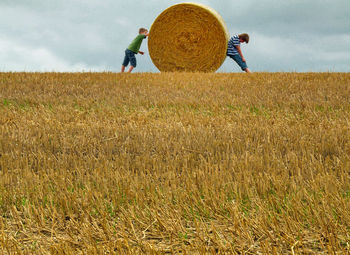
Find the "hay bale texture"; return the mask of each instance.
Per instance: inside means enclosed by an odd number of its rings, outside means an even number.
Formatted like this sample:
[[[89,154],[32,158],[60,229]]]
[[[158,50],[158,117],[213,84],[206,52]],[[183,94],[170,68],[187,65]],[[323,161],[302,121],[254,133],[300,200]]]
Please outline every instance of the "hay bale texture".
[[[198,72],[215,72],[222,64],[226,57],[227,45],[229,38],[229,34],[225,23],[221,16],[213,9],[204,5],[195,3],[182,3],[170,7],[161,13],[152,24],[149,35],[148,46],[151,58],[156,67],[161,71],[173,72],[175,71]]]

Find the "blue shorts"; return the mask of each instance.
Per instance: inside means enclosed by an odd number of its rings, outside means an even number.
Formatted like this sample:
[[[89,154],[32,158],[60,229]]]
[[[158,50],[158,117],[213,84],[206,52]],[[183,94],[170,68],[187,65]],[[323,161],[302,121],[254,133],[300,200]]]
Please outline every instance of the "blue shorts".
[[[125,55],[124,60],[122,65],[126,67],[126,65],[127,67],[130,61],[131,66],[136,67],[137,62],[136,61],[135,53],[132,51],[128,49],[125,50]]]
[[[231,58],[240,66],[243,71],[246,71],[244,70],[248,68],[248,67],[246,63],[247,62],[243,62],[242,58],[239,54],[237,55],[227,55]]]

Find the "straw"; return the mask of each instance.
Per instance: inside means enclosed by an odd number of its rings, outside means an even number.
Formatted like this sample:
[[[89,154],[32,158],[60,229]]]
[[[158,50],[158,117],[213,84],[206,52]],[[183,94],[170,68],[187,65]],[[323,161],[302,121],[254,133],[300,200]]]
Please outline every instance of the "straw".
[[[161,71],[170,72],[178,71],[195,72],[215,72],[222,64],[226,58],[227,44],[229,36],[225,22],[219,14],[211,8],[198,3],[182,3],[170,7],[161,13],[156,19],[151,27],[149,37],[148,46],[151,58],[156,67]]]

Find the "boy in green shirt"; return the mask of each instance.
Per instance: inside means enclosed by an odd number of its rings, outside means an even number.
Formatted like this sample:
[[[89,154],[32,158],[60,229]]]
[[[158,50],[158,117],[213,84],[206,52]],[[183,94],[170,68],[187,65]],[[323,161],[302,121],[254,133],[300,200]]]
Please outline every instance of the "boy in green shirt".
[[[139,34],[132,42],[125,51],[125,57],[121,68],[121,72],[125,72],[125,68],[130,62],[130,66],[128,72],[130,73],[136,66],[136,59],[135,54],[141,53],[139,54],[144,55],[144,52],[140,51],[139,50],[143,41],[149,34],[148,35],[148,30],[144,28],[140,28],[139,30]]]

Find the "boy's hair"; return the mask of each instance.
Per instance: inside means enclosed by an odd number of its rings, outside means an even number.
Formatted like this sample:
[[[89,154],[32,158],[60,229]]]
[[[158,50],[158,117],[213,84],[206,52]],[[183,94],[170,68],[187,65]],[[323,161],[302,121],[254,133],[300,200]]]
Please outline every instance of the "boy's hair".
[[[248,45],[249,41],[249,35],[246,33],[242,33],[244,34],[239,34],[239,39],[240,39],[244,40]]]
[[[139,34],[144,33],[142,32],[146,32],[149,31],[145,28],[140,28],[139,30]]]

